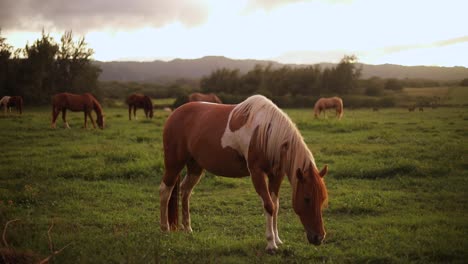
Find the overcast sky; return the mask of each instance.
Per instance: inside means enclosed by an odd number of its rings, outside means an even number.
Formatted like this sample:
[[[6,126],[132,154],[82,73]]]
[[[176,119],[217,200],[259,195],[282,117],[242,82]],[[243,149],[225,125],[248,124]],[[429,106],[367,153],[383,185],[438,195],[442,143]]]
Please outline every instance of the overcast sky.
[[[38,39],[43,28],[58,40],[65,30],[72,30],[76,36],[85,35],[89,47],[95,50],[94,59],[105,61],[116,60],[145,60],[183,58],[197,58],[209,55],[218,55],[238,59],[269,59],[287,63],[337,62],[345,55],[355,54],[360,62],[372,64],[389,63],[407,65],[468,66],[468,1],[464,0],[247,0],[83,0],[76,1],[56,0],[0,0],[0,19],[1,35],[7,38],[8,43],[18,48]]]

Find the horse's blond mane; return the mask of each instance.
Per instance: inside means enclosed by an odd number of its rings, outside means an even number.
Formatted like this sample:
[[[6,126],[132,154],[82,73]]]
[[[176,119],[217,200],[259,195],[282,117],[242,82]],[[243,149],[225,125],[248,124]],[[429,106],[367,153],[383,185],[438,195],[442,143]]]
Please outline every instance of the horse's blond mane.
[[[281,147],[284,143],[288,143],[288,150],[285,159],[285,164],[280,164],[284,167],[284,171],[288,176],[289,180],[291,181],[298,167],[304,171],[312,163],[313,167],[316,168],[315,161],[312,154],[305,143],[299,131],[296,126],[287,115],[270,100],[263,96],[259,95],[255,95],[248,98],[234,108],[233,115],[237,115],[248,116],[246,124],[254,127],[258,127],[256,142],[258,142],[259,146],[265,153],[271,165],[280,162]]]

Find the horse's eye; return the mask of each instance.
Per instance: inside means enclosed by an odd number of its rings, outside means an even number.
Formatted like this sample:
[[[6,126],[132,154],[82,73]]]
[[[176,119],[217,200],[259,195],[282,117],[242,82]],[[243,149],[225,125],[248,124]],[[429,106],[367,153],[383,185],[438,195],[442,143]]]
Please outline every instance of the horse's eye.
[[[304,201],[306,205],[309,205],[310,203],[310,198],[304,198]]]

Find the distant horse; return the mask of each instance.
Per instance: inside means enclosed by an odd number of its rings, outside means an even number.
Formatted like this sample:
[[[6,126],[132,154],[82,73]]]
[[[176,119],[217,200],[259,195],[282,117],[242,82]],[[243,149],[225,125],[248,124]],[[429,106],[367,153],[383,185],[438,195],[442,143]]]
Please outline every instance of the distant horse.
[[[7,107],[10,108],[10,112],[11,111],[11,107],[15,107],[19,113],[20,114],[22,114],[23,108],[23,98],[20,96],[11,96],[7,103]]]
[[[2,107],[4,111],[4,115],[5,114],[7,113],[8,105],[8,101],[10,100],[10,96],[3,96],[0,100],[0,107]]]
[[[94,128],[96,128],[91,112],[94,110],[96,113],[97,117],[96,121],[100,129],[104,129],[104,118],[102,108],[100,104],[95,97],[91,93],[87,93],[80,95],[68,93],[61,93],[55,94],[52,98],[52,128],[56,128],[56,120],[60,112],[62,112],[62,118],[66,128],[71,128],[66,120],[66,109],[76,112],[77,111],[84,111],[84,128],[87,128],[87,117],[89,117]]]
[[[215,94],[211,93],[207,94],[199,93],[191,93],[189,97],[189,102],[201,101],[222,104],[222,102]]]
[[[409,112],[413,112],[415,110],[415,106],[409,106],[408,109]]]
[[[192,102],[182,105],[173,112],[166,121],[163,133],[163,137],[165,172],[159,189],[160,199],[160,223],[162,231],[178,230],[178,195],[180,187],[182,202],[182,226],[187,232],[192,232],[189,208],[189,202],[192,190],[199,181],[205,169],[217,175],[228,177],[240,177],[250,175],[255,189],[262,200],[266,218],[266,233],[267,245],[266,250],[272,252],[282,243],[278,235],[277,223],[279,206],[279,190],[283,179],[286,174],[292,187],[292,206],[303,224],[309,242],[318,245],[324,240],[325,232],[322,217],[322,209],[327,199],[327,192],[323,178],[329,169],[326,165],[321,172],[317,169],[314,158],[304,141],[300,133],[289,117],[268,99],[260,95],[253,95],[238,105],[210,104]],[[185,165],[188,173],[180,185],[180,173]]]
[[[131,111],[133,107],[133,114],[136,120],[136,109],[139,108],[143,108],[145,113],[146,118],[152,118],[153,116],[153,105],[151,100],[148,96],[141,94],[131,94],[126,100],[128,107],[129,116],[129,120],[131,120]]]
[[[340,119],[342,118],[344,110],[343,107],[343,102],[341,98],[337,97],[333,97],[329,98],[320,98],[315,104],[314,108],[314,112],[315,118],[318,118],[321,112],[331,108],[336,109],[336,116]]]

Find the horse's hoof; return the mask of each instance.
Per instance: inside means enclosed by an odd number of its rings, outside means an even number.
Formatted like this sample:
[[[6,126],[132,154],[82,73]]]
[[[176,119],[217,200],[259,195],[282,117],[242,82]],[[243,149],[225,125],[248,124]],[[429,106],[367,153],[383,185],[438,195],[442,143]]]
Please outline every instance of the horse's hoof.
[[[193,231],[191,227],[190,226],[188,227],[183,227],[183,230],[187,233],[193,233]]]
[[[278,248],[266,248],[266,253],[272,255],[274,255],[276,253],[277,249]]]
[[[276,244],[278,245],[282,245],[283,243],[281,239],[279,238],[278,237],[275,241]]]

